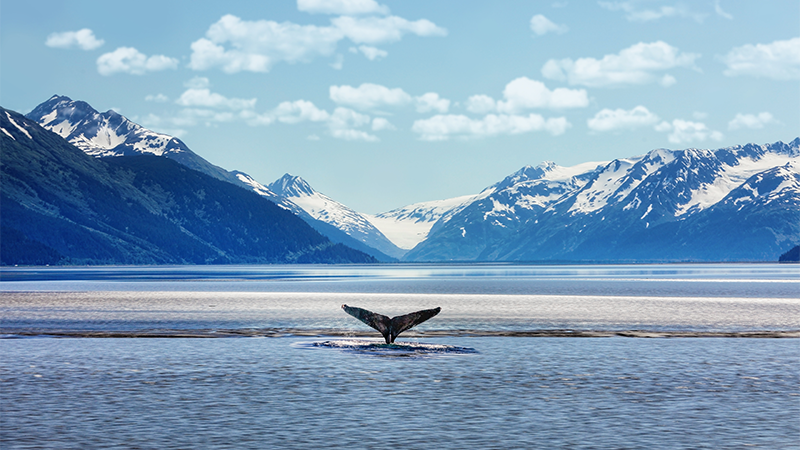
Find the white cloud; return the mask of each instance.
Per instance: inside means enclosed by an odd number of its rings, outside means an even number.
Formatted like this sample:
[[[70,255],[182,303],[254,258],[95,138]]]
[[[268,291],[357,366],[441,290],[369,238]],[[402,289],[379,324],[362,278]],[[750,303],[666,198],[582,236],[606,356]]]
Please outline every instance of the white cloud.
[[[386,106],[401,106],[412,102],[412,97],[400,88],[395,88],[391,89],[384,86],[370,83],[365,83],[356,88],[348,85],[338,86],[330,86],[329,91],[330,98],[336,103],[354,107],[358,109],[366,110]]]
[[[178,65],[178,60],[162,55],[155,55],[148,57],[134,48],[130,47],[120,47],[112,52],[101,55],[97,60],[97,69],[100,74],[106,76],[116,73],[126,73],[140,75],[147,73],[169,69],[176,69]]]
[[[728,76],[749,76],[770,78],[778,80],[800,80],[800,36],[787,40],[777,41],[767,44],[746,45],[733,48],[724,57],[720,58],[727,68],[723,73]]]
[[[588,106],[588,96],[586,91],[582,89],[557,88],[551,91],[542,82],[524,77],[520,77],[508,83],[503,91],[504,101],[497,101],[496,106],[498,112],[514,114],[524,109],[539,108],[562,109],[584,107]]]
[[[210,27],[205,36],[191,44],[192,52],[189,67],[195,70],[204,70],[220,66],[225,73],[236,73],[241,71],[260,72],[268,72],[275,63],[281,61],[292,63],[309,61],[317,56],[328,56],[334,53],[338,42],[344,36],[338,29],[330,27],[320,27],[312,25],[299,25],[288,22],[280,23],[265,20],[253,21],[246,21],[230,14],[224,16]]]
[[[372,130],[394,129],[386,119],[378,119],[372,120],[369,115],[362,114],[347,108],[337,107],[332,114],[317,107],[312,102],[304,100],[284,101],[270,112],[263,114],[239,114],[247,119],[249,124],[254,126],[261,125],[270,125],[276,122],[287,124],[297,124],[303,122],[314,122],[324,124],[328,129],[329,134],[334,138],[355,141],[375,142],[380,140],[377,137],[357,128],[372,124]]]
[[[668,138],[669,142],[676,144],[684,144],[698,142],[702,142],[708,139],[719,141],[724,137],[721,132],[709,129],[704,123],[688,121],[680,119],[676,119],[671,122],[663,121],[654,127],[656,131],[663,132],[669,132]]]
[[[200,77],[198,76],[191,79],[184,83],[184,87],[194,89],[201,89],[210,87],[210,83],[209,79],[205,77]]]
[[[478,114],[485,114],[495,110],[496,104],[495,100],[491,97],[483,94],[475,95],[469,97],[466,103],[466,109],[471,112]]]
[[[152,102],[160,103],[164,103],[169,101],[169,99],[166,95],[159,93],[160,94],[152,95],[148,95],[145,97],[145,101]]]
[[[671,75],[667,74],[665,74],[658,83],[663,87],[669,87],[673,85],[677,82],[676,78]]]
[[[646,22],[658,20],[662,18],[676,17],[689,18],[701,23],[707,15],[700,13],[693,12],[683,4],[677,4],[673,6],[663,5],[655,9],[648,9],[640,7],[642,1],[632,0],[626,1],[601,1],[597,3],[602,7],[611,11],[623,11],[627,20],[633,22]]]
[[[350,51],[354,53],[360,52],[371,61],[373,60],[385,58],[388,54],[388,52],[371,46],[362,45],[358,47],[351,47]]]
[[[398,16],[378,17],[361,17],[341,16],[331,20],[332,24],[354,43],[361,44],[376,44],[400,41],[404,34],[411,33],[420,36],[447,36],[447,30],[436,25],[431,21],[424,19],[409,21]]]
[[[76,31],[70,31],[58,33],[53,33],[49,35],[45,43],[47,47],[68,49],[77,47],[83,50],[92,50],[104,45],[104,40],[95,38],[93,30],[86,28]]]
[[[592,87],[613,86],[628,84],[644,84],[653,82],[659,79],[654,73],[679,67],[693,67],[695,60],[699,58],[700,54],[680,52],[677,48],[661,41],[650,43],[639,43],[622,50],[619,54],[613,54],[605,55],[602,59],[588,58],[553,60],[548,60],[541,70],[542,74],[546,78],[568,82],[573,85],[578,84]],[[675,79],[671,76],[661,78],[662,83],[667,85],[674,84]]]
[[[250,109],[254,108],[257,98],[247,99],[229,98],[217,93],[213,93],[207,88],[200,89],[194,88],[190,88],[183,93],[176,101],[177,104],[184,106],[195,106],[217,108],[225,108],[233,110],[237,110]]]
[[[333,129],[329,131],[333,137],[339,139],[350,141],[356,141],[375,142],[380,141],[378,137],[361,130],[351,129]]]
[[[720,4],[720,0],[715,0],[715,12],[720,16],[726,19],[731,20],[733,19],[733,16],[722,9]]]
[[[756,115],[754,114],[744,114],[738,113],[728,124],[728,130],[736,130],[744,128],[751,129],[762,129],[765,125],[776,122],[776,121],[770,112],[762,112]]]
[[[184,108],[175,113],[164,118],[150,114],[143,120],[142,124],[151,128],[161,130],[177,129],[182,130],[186,127],[192,127],[200,125],[212,126],[218,123],[229,122],[246,119],[253,115],[252,111],[247,110],[236,113],[228,111],[216,111],[211,109],[201,108]]]
[[[357,130],[356,128],[369,124],[371,121],[369,116],[359,113],[347,108],[337,107],[329,119],[328,124],[331,135],[335,138],[351,141],[358,141],[375,142],[379,140],[377,136],[371,135],[361,130]]]
[[[692,113],[693,118],[697,120],[703,120],[707,119],[709,115],[707,112],[696,111]]]
[[[425,113],[433,111],[441,113],[445,113],[449,110],[450,100],[441,98],[437,93],[429,92],[415,98],[416,104],[416,111],[420,113]]]
[[[540,36],[550,32],[554,32],[560,34],[562,34],[568,31],[568,27],[564,25],[558,25],[554,23],[541,14],[537,14],[532,17],[530,23],[530,28],[536,35]]]
[[[394,130],[396,129],[386,118],[377,117],[372,120],[372,131],[390,130]]]
[[[297,4],[298,10],[310,13],[314,13],[340,15],[381,14],[389,14],[389,8],[384,5],[379,4],[373,0],[297,0]]]
[[[337,54],[335,60],[330,65],[333,69],[337,70],[341,70],[343,68],[344,56],[341,54]]]
[[[161,117],[151,113],[141,119],[140,118],[140,123],[144,126],[154,131],[167,134],[179,138],[184,136],[188,133],[185,129],[172,127]]]
[[[447,140],[452,137],[471,138],[492,137],[490,136],[520,134],[535,131],[547,131],[553,135],[563,134],[570,125],[564,117],[545,119],[539,114],[531,114],[527,116],[502,114],[498,115],[490,114],[481,119],[472,119],[463,115],[451,115],[437,115],[430,118],[415,121],[412,127],[412,131],[420,135],[420,139],[431,141]]]
[[[309,62],[319,56],[329,57],[335,53],[339,41],[346,38],[356,44],[378,44],[398,41],[407,33],[423,36],[446,36],[446,30],[425,19],[410,21],[397,16],[379,17],[360,17],[342,16],[331,19],[332,26],[300,25],[289,22],[280,23],[267,20],[247,21],[229,14],[210,26],[204,37],[191,44],[192,52],[189,67],[194,70],[206,70],[218,67],[228,74],[244,71],[267,73],[275,63],[282,62],[294,63]],[[386,56],[385,51],[369,46],[361,51],[369,58],[375,59]],[[340,65],[340,61],[333,66]]]
[[[330,120],[330,114],[316,107],[312,102],[304,100],[297,100],[291,102],[287,101],[280,103],[272,113],[273,117],[282,123],[293,124],[306,121],[317,122],[324,122]]]
[[[588,127],[595,131],[611,131],[623,129],[631,129],[655,124],[659,120],[657,116],[649,111],[646,107],[639,105],[628,111],[621,109],[604,109],[600,111],[592,118],[587,121]]]

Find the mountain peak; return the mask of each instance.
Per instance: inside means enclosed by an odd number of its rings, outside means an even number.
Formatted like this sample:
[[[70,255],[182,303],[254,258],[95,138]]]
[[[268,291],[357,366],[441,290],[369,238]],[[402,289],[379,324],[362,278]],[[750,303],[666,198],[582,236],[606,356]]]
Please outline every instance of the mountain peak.
[[[272,191],[284,197],[294,197],[311,196],[315,194],[316,192],[307,182],[300,177],[287,173],[267,187]]]

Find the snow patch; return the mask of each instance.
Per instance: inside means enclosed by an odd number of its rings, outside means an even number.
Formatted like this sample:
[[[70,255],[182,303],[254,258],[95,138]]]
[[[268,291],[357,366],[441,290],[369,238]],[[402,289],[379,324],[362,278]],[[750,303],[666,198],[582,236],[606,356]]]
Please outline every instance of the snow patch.
[[[0,127],[0,130],[8,136],[13,139],[16,140],[13,135],[12,135],[4,128]]]
[[[795,156],[787,160],[785,155],[768,152],[758,158],[747,157],[738,159],[735,165],[722,165],[721,170],[714,182],[705,184],[693,191],[690,200],[683,204],[679,205],[675,213],[675,217],[680,217],[690,212],[694,213],[712,206],[720,201],[734,189],[740,186],[748,179],[756,174],[781,165],[797,166],[800,162],[800,157]]]
[[[64,138],[66,138],[71,135],[74,131],[78,125],[73,124],[66,120],[64,120],[58,124],[51,126],[47,126],[47,124],[41,124],[46,128],[54,132]]]
[[[41,121],[39,123],[44,126],[56,119],[58,114],[56,110],[53,110],[53,111],[43,116],[42,117]]]
[[[643,157],[639,157],[624,159],[619,159],[611,162],[600,172],[595,180],[582,191],[575,196],[575,201],[569,210],[570,212],[587,213],[596,211],[606,206],[613,195],[615,198],[623,198],[639,183],[633,183],[624,190],[621,190],[623,183],[629,179],[629,173],[636,163],[640,161]]]
[[[18,124],[13,120],[8,112],[6,112],[7,117],[10,123],[13,125],[17,128],[30,139],[32,140],[32,138],[30,134],[23,127]]]
[[[485,212],[483,218],[484,222],[489,216],[502,216],[508,214],[515,214],[514,207],[504,204],[500,202],[496,199],[492,197],[493,207],[491,211]]]

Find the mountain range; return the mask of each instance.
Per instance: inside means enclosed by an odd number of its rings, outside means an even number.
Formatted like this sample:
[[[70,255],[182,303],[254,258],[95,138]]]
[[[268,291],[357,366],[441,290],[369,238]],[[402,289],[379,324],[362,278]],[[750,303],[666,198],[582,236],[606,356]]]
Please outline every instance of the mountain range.
[[[633,261],[774,261],[800,239],[800,143],[800,137],[787,144],[747,145],[714,150],[654,150],[644,155],[601,163],[589,163],[567,168],[548,163],[535,167],[526,167],[484,190],[474,201],[454,214],[435,223],[426,239],[404,257],[408,260],[527,261],[536,260]]]
[[[65,96],[55,95],[32,110],[26,117],[38,123],[43,127],[57,134],[88,155],[102,158],[141,155],[155,155],[171,159],[189,168],[253,191],[297,215],[313,228],[335,243],[340,243],[371,255],[380,261],[394,261],[403,253],[381,235],[372,236],[377,230],[365,230],[361,233],[352,235],[339,227],[324,220],[319,220],[288,198],[277,194],[242,171],[229,171],[212,164],[193,152],[180,139],[144,128],[112,110],[100,113],[85,102],[73,100]]]
[[[2,148],[0,175],[0,258],[3,265],[90,264],[368,263],[376,261],[371,256],[326,239],[291,212],[255,193],[187,167],[171,159],[152,155],[100,158],[90,156],[58,135],[17,113],[0,108],[0,144]]]
[[[55,95],[26,116],[92,157],[104,161],[126,161],[135,155],[159,156],[229,184],[252,191],[273,204],[296,215],[329,240],[366,253],[381,261],[772,261],[800,241],[800,139],[763,145],[749,144],[719,149],[654,150],[639,156],[562,167],[550,162],[523,168],[477,194],[414,204],[376,215],[360,213],[319,192],[302,178],[288,174],[269,184],[262,184],[244,172],[228,171],[207,162],[177,138],[147,130],[113,111],[99,113],[86,103]]]

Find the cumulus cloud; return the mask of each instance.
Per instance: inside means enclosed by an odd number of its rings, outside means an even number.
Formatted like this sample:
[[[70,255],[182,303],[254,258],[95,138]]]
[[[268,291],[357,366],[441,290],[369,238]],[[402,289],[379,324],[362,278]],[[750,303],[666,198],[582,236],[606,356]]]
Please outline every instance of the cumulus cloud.
[[[165,119],[152,113],[136,121],[140,122],[144,126],[154,131],[167,134],[172,136],[181,138],[187,134],[187,130],[171,126]]]
[[[720,16],[724,18],[729,20],[733,20],[733,16],[723,10],[720,4],[720,0],[716,0],[714,5],[715,7],[715,12]]]
[[[201,89],[210,87],[210,80],[205,77],[201,77],[197,76],[189,80],[184,83],[184,87],[194,89]]]
[[[449,110],[450,100],[441,98],[437,93],[429,92],[415,98],[416,106],[416,111],[420,113],[425,113],[433,111],[445,113]]]
[[[469,97],[466,103],[466,109],[471,112],[478,114],[485,114],[495,110],[496,106],[495,100],[491,97],[483,94],[475,95]]]
[[[701,23],[707,14],[692,12],[685,4],[663,5],[654,9],[642,7],[642,1],[632,0],[626,1],[601,1],[597,3],[602,7],[611,11],[623,11],[627,20],[633,22],[646,22],[673,17],[689,18]]]
[[[399,41],[405,34],[409,33],[424,37],[431,36],[447,36],[447,30],[436,25],[431,21],[424,19],[410,21],[397,16],[379,17],[362,17],[340,16],[330,21],[346,37],[353,42],[359,44],[379,44]]]
[[[738,113],[728,124],[728,130],[736,130],[745,128],[748,129],[762,129],[765,125],[776,122],[776,121],[770,112],[762,112],[758,114],[744,114]]]
[[[720,58],[727,68],[723,73],[728,76],[745,76],[762,77],[780,80],[800,80],[800,36],[792,39],[775,41],[768,44],[745,45],[740,47],[736,47],[729,51],[727,55]]]
[[[318,122],[324,122],[330,119],[329,113],[316,107],[312,102],[304,100],[298,100],[294,101],[289,101],[281,102],[275,109],[272,114],[274,118],[283,123],[294,124],[305,121]]]
[[[297,0],[297,4],[298,10],[310,13],[341,15],[381,14],[389,14],[389,8],[384,5],[379,4],[373,0]]]
[[[87,28],[76,31],[70,31],[50,34],[45,43],[46,46],[54,48],[62,48],[64,49],[79,48],[83,50],[92,50],[104,45],[104,40],[96,38],[92,30]]]
[[[380,141],[377,137],[357,128],[359,128],[372,124],[372,130],[394,129],[387,120],[380,118],[373,120],[368,115],[359,113],[348,108],[338,107],[331,113],[319,108],[312,102],[305,100],[283,101],[273,110],[263,114],[255,114],[251,113],[246,117],[249,124],[254,126],[263,125],[270,125],[276,122],[292,125],[304,122],[313,122],[323,124],[327,127],[329,135],[335,138],[353,141],[360,141],[373,142]]]
[[[664,121],[655,126],[655,130],[661,132],[669,132],[668,138],[669,142],[676,144],[685,144],[698,142],[702,142],[709,139],[719,141],[724,137],[721,132],[709,129],[704,123],[688,121],[680,119],[674,119],[671,123]]]
[[[628,84],[643,84],[655,82],[659,79],[655,73],[679,67],[693,67],[695,60],[699,58],[700,54],[680,52],[677,48],[661,41],[650,43],[639,43],[623,50],[618,54],[605,55],[602,59],[589,58],[548,60],[542,68],[541,73],[545,78],[568,82],[573,85],[583,85],[593,87],[616,86]],[[662,84],[668,86],[675,83],[675,78],[669,75],[660,79]]]
[[[665,74],[658,83],[663,87],[669,87],[673,85],[677,82],[676,78],[671,75],[667,74]]]
[[[365,83],[356,88],[348,85],[338,86],[330,86],[329,91],[330,98],[336,103],[353,107],[359,109],[366,110],[386,106],[400,106],[408,104],[412,101],[412,97],[400,88],[388,88],[384,86],[370,83]]]
[[[351,53],[361,53],[371,61],[377,59],[381,59],[388,56],[388,52],[371,46],[362,45],[357,47],[351,47],[350,50]]]
[[[331,115],[328,124],[330,134],[335,138],[351,141],[358,141],[375,142],[379,140],[377,137],[357,128],[368,124],[372,121],[369,116],[343,107],[337,107]]]
[[[191,44],[192,54],[190,60],[189,67],[195,70],[204,70],[220,66],[225,73],[236,73],[241,71],[260,72],[268,72],[275,63],[281,61],[292,63],[309,61],[317,56],[329,56],[334,53],[338,41],[342,39],[342,32],[332,27],[305,26],[287,22],[281,23],[266,20],[252,21],[245,21],[233,15],[226,15],[211,26],[204,37]]]
[[[542,82],[524,77],[520,77],[508,83],[503,91],[504,101],[499,101],[495,104],[499,113],[516,113],[525,109],[538,108],[560,109],[586,107],[589,103],[587,92],[582,89],[557,88],[553,90],[548,89]]]
[[[176,69],[178,65],[178,60],[162,55],[154,55],[149,57],[132,47],[120,47],[112,52],[101,55],[97,60],[97,69],[100,74],[106,76],[118,73],[126,73],[140,75],[150,72],[154,72],[169,69]]]
[[[377,17],[364,17],[342,16],[331,19],[331,26],[300,25],[289,22],[280,23],[267,20],[247,21],[229,14],[210,26],[204,37],[191,44],[192,52],[189,67],[194,70],[206,70],[218,67],[228,74],[244,71],[257,72],[267,72],[278,62],[298,63],[309,62],[317,57],[334,55],[339,41],[347,39],[356,44],[365,44],[363,49],[359,48],[369,59],[376,59],[386,56],[386,52],[372,46],[378,44],[396,42],[409,33],[421,36],[446,36],[446,30],[425,19],[410,21],[397,16]],[[349,2],[339,2],[337,8]]]
[[[394,130],[396,129],[386,118],[377,117],[372,120],[372,131],[390,130]]]
[[[552,32],[562,34],[568,31],[568,27],[564,25],[558,25],[554,23],[541,14],[537,14],[532,17],[530,23],[530,28],[536,35],[540,36]]]
[[[253,115],[252,111],[247,110],[238,112],[224,111],[220,111],[204,108],[196,108],[191,107],[184,108],[166,117],[162,117],[151,114],[144,118],[142,124],[150,128],[170,134],[167,130],[180,130],[185,134],[185,128],[199,126],[197,125],[213,126],[219,123],[230,122],[238,120],[244,120]]]
[[[538,131],[546,131],[555,136],[562,134],[572,125],[563,117],[546,119],[537,114],[531,114],[527,116],[502,114],[500,115],[490,114],[481,119],[473,119],[463,115],[437,115],[430,118],[415,121],[412,127],[412,131],[420,135],[420,140],[437,141],[447,140],[453,137],[468,138],[478,138],[502,135],[510,135]]]
[[[646,107],[639,105],[630,110],[618,109],[613,110],[609,109],[604,109],[600,111],[592,118],[587,121],[587,124],[590,129],[596,131],[614,131],[624,129],[631,129],[655,124],[659,120],[658,116],[649,111]]]
[[[203,107],[220,108],[235,110],[253,109],[257,100],[256,98],[249,99],[227,98],[219,93],[212,93],[208,88],[190,88],[183,93],[175,102],[180,105],[192,107],[197,106]]]
[[[166,95],[159,93],[160,94],[152,95],[148,95],[145,97],[145,101],[152,102],[160,103],[164,103],[169,101],[169,99]]]

